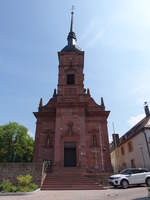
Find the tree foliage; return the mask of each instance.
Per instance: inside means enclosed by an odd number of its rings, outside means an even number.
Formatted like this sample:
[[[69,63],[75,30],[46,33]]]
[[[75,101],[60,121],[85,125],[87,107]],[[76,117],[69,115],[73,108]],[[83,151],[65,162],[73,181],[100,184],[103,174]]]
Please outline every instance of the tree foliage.
[[[17,124],[19,123],[13,122],[11,122],[8,124],[0,126],[0,162],[28,162],[32,161],[32,156],[33,152],[34,142],[32,137],[28,135],[28,129],[22,125]]]

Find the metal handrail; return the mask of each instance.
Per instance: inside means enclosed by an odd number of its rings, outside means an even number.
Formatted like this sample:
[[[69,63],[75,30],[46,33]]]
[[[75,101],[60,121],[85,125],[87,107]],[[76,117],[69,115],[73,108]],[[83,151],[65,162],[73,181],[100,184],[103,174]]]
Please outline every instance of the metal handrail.
[[[44,162],[43,160],[42,171],[42,175],[41,182],[41,186],[42,186],[47,174],[47,172],[51,172],[52,170],[52,161],[50,160],[45,160]]]

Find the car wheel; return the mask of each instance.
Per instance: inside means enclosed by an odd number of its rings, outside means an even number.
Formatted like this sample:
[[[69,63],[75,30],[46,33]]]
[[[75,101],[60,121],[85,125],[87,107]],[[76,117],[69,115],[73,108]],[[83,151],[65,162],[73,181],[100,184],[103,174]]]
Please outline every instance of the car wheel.
[[[127,180],[122,180],[121,183],[121,187],[124,189],[128,188],[129,184]]]
[[[147,178],[146,181],[146,185],[149,186],[150,186],[150,178]]]

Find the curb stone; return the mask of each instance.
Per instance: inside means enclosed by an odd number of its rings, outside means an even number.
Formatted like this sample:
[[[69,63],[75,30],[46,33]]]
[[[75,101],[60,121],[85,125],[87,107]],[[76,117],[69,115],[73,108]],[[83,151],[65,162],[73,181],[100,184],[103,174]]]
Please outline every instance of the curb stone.
[[[4,193],[6,192],[0,192],[0,196],[17,196],[30,195],[35,193],[36,192],[40,191],[40,188],[37,189],[37,190],[30,192],[10,192]]]

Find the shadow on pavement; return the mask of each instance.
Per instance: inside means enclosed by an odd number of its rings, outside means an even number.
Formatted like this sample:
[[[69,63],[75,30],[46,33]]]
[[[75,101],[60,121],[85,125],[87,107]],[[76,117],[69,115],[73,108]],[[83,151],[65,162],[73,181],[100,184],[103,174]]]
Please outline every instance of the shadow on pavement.
[[[150,200],[150,197],[144,197],[142,198],[138,198],[132,200]]]
[[[134,188],[138,188],[147,187],[144,185],[137,185],[139,186],[135,185],[132,185],[130,186],[126,189],[125,190],[133,189]],[[118,190],[119,189],[123,189],[124,190],[124,189],[120,187],[116,187],[110,186],[109,189],[114,189]],[[150,199],[149,198],[149,200],[150,200]]]

